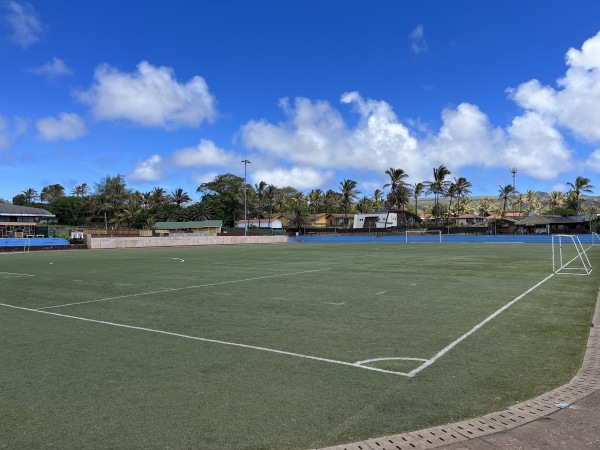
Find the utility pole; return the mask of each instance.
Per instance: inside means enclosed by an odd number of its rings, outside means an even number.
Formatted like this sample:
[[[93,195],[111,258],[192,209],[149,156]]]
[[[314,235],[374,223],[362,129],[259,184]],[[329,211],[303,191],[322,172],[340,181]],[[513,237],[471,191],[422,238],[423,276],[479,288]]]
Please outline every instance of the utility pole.
[[[247,220],[247,168],[247,164],[251,164],[250,160],[244,159],[246,160],[240,161],[245,164],[244,165],[244,220],[245,224],[244,225],[244,236],[247,236],[248,225]]]

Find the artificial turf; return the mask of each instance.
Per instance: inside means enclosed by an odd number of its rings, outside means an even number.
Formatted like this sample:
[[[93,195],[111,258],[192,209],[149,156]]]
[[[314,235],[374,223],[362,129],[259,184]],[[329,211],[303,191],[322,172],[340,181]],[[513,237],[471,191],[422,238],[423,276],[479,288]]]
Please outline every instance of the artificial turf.
[[[0,256],[1,303],[28,309],[0,306],[0,448],[197,448],[300,449],[321,447],[443,424],[501,409],[568,382],[581,363],[598,290],[598,270],[587,276],[554,276],[413,377],[226,344],[234,343],[349,363],[376,358],[403,357],[429,359],[494,312],[548,276],[553,268],[549,244],[403,244],[399,243],[303,244],[102,251],[46,252]],[[389,371],[411,372],[421,361],[385,360],[368,364]],[[600,261],[600,250],[595,246],[587,253],[594,268]],[[187,337],[210,339],[220,342],[199,341]]]

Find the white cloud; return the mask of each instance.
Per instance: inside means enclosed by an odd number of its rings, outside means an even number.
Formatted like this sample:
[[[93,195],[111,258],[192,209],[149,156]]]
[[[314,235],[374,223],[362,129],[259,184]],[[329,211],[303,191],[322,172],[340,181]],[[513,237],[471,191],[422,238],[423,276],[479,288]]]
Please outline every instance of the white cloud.
[[[177,150],[172,157],[172,162],[175,166],[182,167],[202,167],[206,166],[217,167],[230,167],[235,164],[240,164],[239,157],[233,152],[222,149],[216,146],[213,141],[202,139],[197,146]]]
[[[597,35],[585,41],[580,50],[572,48],[567,52],[566,59],[568,69],[564,77],[557,81],[558,89],[548,86],[542,86],[538,80],[532,80],[522,84],[515,89],[509,90],[509,94],[520,106],[529,111],[533,111],[544,116],[558,126],[570,129],[578,138],[591,142],[600,142],[600,32]]]
[[[419,25],[413,29],[410,35],[411,45],[411,50],[417,54],[428,51],[428,46],[424,36],[424,28],[422,24]]]
[[[73,74],[72,70],[64,63],[64,61],[58,58],[54,57],[51,61],[39,67],[34,68],[29,70],[29,72],[40,75],[43,75],[50,79],[53,79],[60,76],[67,76]]]
[[[87,132],[84,119],[75,113],[66,113],[62,112],[56,117],[50,116],[40,119],[36,123],[36,128],[43,139],[48,141],[64,139],[65,140],[74,140],[84,136]]]
[[[398,121],[389,104],[383,101],[365,100],[356,92],[344,94],[341,99],[342,103],[351,104],[359,116],[359,122],[355,129],[349,129],[339,112],[326,101],[312,101],[305,98],[297,98],[293,107],[285,99],[281,105],[289,121],[275,125],[264,121],[251,121],[241,127],[240,134],[245,146],[259,150],[267,158],[286,161],[294,165],[328,169],[362,168],[385,171],[389,166],[389,161],[399,159],[406,153],[410,153],[415,148],[416,142],[409,134],[408,129]]]
[[[23,1],[9,0],[5,4],[7,10],[6,19],[12,29],[12,33],[10,36],[11,41],[23,48],[27,48],[40,40],[40,35],[44,32],[44,27],[39,19],[37,12],[31,4]]]
[[[128,120],[146,126],[170,129],[184,126],[195,127],[205,121],[215,120],[216,112],[215,100],[203,78],[197,75],[185,84],[180,83],[175,79],[174,70],[165,66],[157,67],[143,60],[137,67],[137,72],[125,73],[107,65],[102,65],[95,70],[94,83],[88,90],[76,94],[81,101],[91,106],[93,116],[98,120]]]
[[[255,183],[264,181],[268,184],[272,184],[278,187],[283,187],[292,186],[297,189],[302,190],[309,190],[323,185],[333,180],[334,173],[330,170],[326,171],[318,170],[312,168],[300,167],[294,167],[290,169],[281,168],[269,169],[261,169],[251,172],[250,177]]]
[[[28,121],[25,119],[17,117],[10,118],[0,115],[0,149],[5,149],[10,147],[16,138],[25,133],[28,127]]]
[[[149,157],[148,159],[138,162],[133,172],[127,177],[134,181],[142,181],[153,182],[160,181],[163,177],[164,163],[162,157],[156,154]]]
[[[585,166],[591,170],[597,173],[600,173],[600,149],[597,149],[591,153],[587,159],[585,163]]]

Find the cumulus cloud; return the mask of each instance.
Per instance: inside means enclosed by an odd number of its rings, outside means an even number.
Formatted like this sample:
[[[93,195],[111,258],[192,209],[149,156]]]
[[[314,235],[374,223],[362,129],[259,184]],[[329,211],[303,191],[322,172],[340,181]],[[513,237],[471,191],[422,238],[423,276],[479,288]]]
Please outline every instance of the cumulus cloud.
[[[251,179],[255,182],[264,181],[268,184],[272,184],[279,187],[292,186],[300,190],[308,190],[325,184],[333,180],[334,174],[333,170],[318,170],[313,168],[301,167],[293,167],[289,169],[282,168],[268,169],[260,169],[251,172]]]
[[[58,117],[49,116],[38,120],[35,125],[42,139],[49,141],[58,140],[74,140],[84,136],[87,132],[84,119],[80,116],[74,113],[63,113],[58,114]]]
[[[50,79],[53,79],[62,76],[67,76],[73,74],[72,70],[64,63],[64,61],[58,58],[54,57],[51,61],[39,67],[29,69],[29,72],[36,74],[45,76]]]
[[[23,1],[10,0],[4,3],[7,11],[5,18],[12,30],[10,40],[24,49],[39,41],[40,37],[44,30],[44,27],[38,16],[37,12],[31,4]]]
[[[534,112],[545,117],[549,121],[557,126],[569,129],[579,138],[589,142],[600,142],[600,32],[593,37],[585,41],[580,50],[572,48],[566,53],[566,62],[568,69],[564,77],[557,80],[557,88],[542,85],[538,80],[531,80],[520,85],[516,88],[508,91],[512,99],[525,110]]]
[[[308,187],[317,187],[337,169],[346,169],[382,175],[389,167],[401,167],[410,175],[410,179],[419,181],[431,178],[431,168],[444,164],[455,174],[465,167],[482,166],[493,168],[518,166],[520,171],[537,178],[547,180],[572,167],[572,155],[561,134],[550,119],[542,114],[529,111],[517,117],[505,128],[492,125],[488,116],[475,105],[466,103],[441,111],[442,125],[438,131],[420,141],[397,117],[388,103],[380,100],[366,99],[356,92],[342,94],[340,101],[358,115],[358,122],[350,128],[338,110],[327,102],[297,98],[292,106],[286,98],[280,104],[288,120],[275,124],[264,121],[251,121],[242,126],[240,135],[245,146],[254,150],[274,167],[290,167],[312,175],[303,177],[303,184]],[[274,178],[284,180],[295,178],[287,175],[289,171],[282,169],[270,170]],[[269,169],[254,173],[266,179]]]
[[[428,51],[428,46],[424,36],[424,29],[423,25],[419,24],[415,29],[413,29],[410,35],[411,45],[411,50],[417,54]]]
[[[16,138],[25,133],[28,127],[28,123],[26,119],[15,117],[10,118],[0,115],[0,149],[5,149],[10,147]]]
[[[156,182],[162,180],[163,176],[164,164],[163,158],[159,155],[155,154],[144,160],[137,163],[135,168],[128,178],[134,181]]]
[[[202,139],[197,146],[181,149],[176,151],[171,158],[173,165],[180,167],[203,167],[207,166],[216,167],[231,167],[232,165],[240,163],[239,158],[234,152],[225,150],[218,147],[212,141],[208,140]]]
[[[101,65],[95,71],[93,84],[88,90],[75,93],[79,100],[90,106],[94,118],[98,120],[127,120],[145,126],[172,129],[184,126],[195,127],[206,121],[213,121],[216,116],[215,99],[203,77],[195,76],[186,83],[180,83],[175,78],[174,69],[162,66],[157,67],[143,60],[133,73],[122,72],[108,65]]]

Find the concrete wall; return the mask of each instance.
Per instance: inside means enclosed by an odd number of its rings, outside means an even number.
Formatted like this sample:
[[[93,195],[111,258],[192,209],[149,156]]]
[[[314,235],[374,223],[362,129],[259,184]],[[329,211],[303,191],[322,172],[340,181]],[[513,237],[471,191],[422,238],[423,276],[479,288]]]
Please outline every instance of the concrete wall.
[[[183,236],[155,237],[93,237],[86,235],[87,245],[88,249],[105,249],[128,248],[159,247],[193,246],[212,245],[231,245],[254,244],[279,244],[288,242],[287,236],[198,236],[191,235]]]

